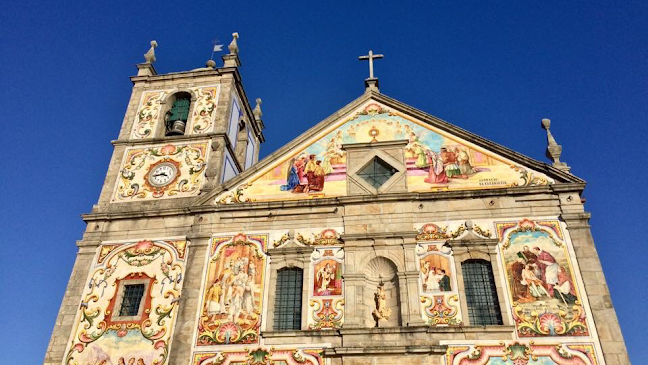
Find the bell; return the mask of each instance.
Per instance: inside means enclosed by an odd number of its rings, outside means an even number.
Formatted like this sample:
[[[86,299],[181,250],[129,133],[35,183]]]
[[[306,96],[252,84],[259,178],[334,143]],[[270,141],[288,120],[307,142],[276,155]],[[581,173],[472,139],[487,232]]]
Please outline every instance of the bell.
[[[167,136],[182,135],[184,135],[186,126],[186,122],[182,120],[177,120],[173,122],[171,127],[167,133]]]

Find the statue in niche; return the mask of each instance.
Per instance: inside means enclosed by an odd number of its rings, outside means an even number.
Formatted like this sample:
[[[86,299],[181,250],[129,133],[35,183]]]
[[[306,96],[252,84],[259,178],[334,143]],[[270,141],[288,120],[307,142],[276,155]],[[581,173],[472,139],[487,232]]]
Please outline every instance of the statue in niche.
[[[386,299],[386,292],[384,288],[384,284],[381,280],[377,288],[377,291],[374,295],[376,309],[372,312],[377,328],[380,320],[389,320],[390,315],[391,313],[391,309],[387,308]]]

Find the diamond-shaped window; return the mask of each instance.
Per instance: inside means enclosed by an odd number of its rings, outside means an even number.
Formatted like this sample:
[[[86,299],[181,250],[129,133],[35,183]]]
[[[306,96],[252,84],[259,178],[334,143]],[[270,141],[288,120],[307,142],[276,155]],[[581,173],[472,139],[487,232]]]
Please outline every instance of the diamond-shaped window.
[[[380,187],[394,175],[399,171],[393,167],[389,164],[378,157],[374,157],[372,161],[371,161],[356,174],[361,177],[368,183],[372,186],[377,189]]]

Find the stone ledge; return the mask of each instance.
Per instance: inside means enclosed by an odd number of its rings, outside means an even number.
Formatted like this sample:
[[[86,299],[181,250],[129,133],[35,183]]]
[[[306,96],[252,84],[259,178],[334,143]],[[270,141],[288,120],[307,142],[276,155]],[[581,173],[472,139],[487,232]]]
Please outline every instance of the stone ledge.
[[[197,205],[193,199],[200,199],[204,196],[169,199],[167,204],[176,206],[161,206],[152,201],[141,202],[137,204],[131,203],[108,203],[97,212],[82,214],[83,220],[87,222],[98,220],[105,220],[192,214],[243,211],[249,214],[254,211],[271,210],[290,208],[307,209],[311,208],[338,207],[346,205],[391,202],[420,202],[457,199],[520,196],[538,194],[553,194],[553,186],[543,186],[539,187],[522,187],[497,189],[415,193],[396,193],[376,195],[347,196],[309,200],[305,200],[262,202],[252,202],[222,205]],[[573,183],[565,183],[563,188],[573,191],[582,191],[585,184]]]
[[[340,347],[326,348],[323,353],[324,357],[335,357],[344,355],[349,356],[377,355],[384,354],[444,354],[447,350],[447,345],[440,345],[438,346],[382,346],[360,347]]]
[[[360,328],[346,328],[322,330],[265,331],[261,333],[261,336],[266,338],[305,337],[318,337],[333,336],[356,335],[402,334],[417,333],[486,333],[490,334],[495,333],[513,333],[515,330],[515,326],[503,325],[492,325],[490,326],[452,326],[442,327],[416,326],[404,327],[370,328],[366,327]]]

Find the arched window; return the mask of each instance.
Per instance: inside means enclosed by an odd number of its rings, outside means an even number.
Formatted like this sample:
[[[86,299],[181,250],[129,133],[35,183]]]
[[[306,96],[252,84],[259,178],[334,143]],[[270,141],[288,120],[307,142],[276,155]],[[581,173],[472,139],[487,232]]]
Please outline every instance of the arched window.
[[[493,273],[492,272],[491,263],[485,260],[473,259],[462,262],[462,269],[466,301],[468,309],[469,319],[471,325],[500,325],[503,323],[499,305]]]
[[[165,136],[184,135],[189,113],[191,98],[191,94],[184,92],[180,92],[173,95],[172,99],[173,101],[171,108],[166,114],[165,119],[165,124],[166,128],[165,132]]]
[[[275,330],[301,330],[302,289],[303,273],[302,269],[296,268],[282,268],[277,273],[277,285],[276,285],[273,328]]]

